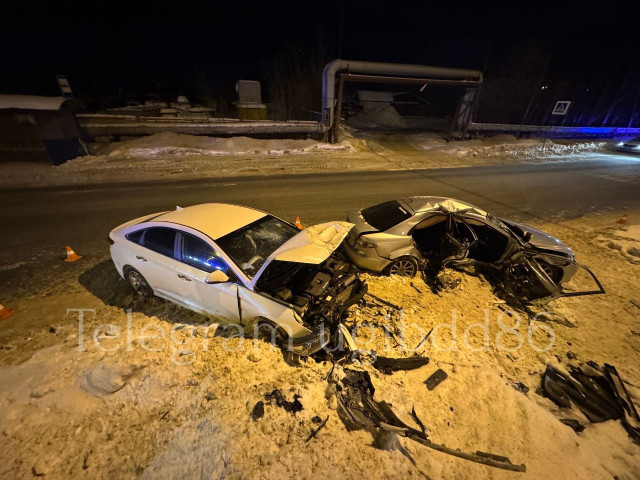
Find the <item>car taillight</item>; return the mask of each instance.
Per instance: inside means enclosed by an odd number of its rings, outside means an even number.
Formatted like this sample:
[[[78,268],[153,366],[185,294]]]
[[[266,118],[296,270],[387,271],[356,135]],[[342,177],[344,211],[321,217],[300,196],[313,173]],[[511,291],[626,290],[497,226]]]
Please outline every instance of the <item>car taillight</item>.
[[[376,246],[372,243],[365,240],[361,237],[357,239],[356,244],[358,246],[365,248],[372,248]]]
[[[115,243],[113,239],[109,236],[108,235],[108,240],[110,245],[113,245]]]

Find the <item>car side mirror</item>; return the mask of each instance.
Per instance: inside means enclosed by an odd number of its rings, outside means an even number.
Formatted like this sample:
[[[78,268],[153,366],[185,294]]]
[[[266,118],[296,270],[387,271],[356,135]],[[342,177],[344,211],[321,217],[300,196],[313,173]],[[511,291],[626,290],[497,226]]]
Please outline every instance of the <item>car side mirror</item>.
[[[225,273],[220,270],[215,270],[208,274],[208,275],[205,280],[205,283],[210,284],[224,283],[229,281],[229,276]]]
[[[529,242],[533,236],[531,232],[526,232],[523,238],[525,242]]]

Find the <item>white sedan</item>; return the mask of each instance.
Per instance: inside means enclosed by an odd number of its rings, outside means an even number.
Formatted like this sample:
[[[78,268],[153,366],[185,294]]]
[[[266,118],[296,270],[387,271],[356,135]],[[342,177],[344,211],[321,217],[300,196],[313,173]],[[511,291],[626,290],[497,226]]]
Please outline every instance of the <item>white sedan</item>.
[[[288,336],[291,350],[301,355],[313,354],[329,342],[331,329],[337,326],[344,313],[366,293],[366,285],[359,279],[356,268],[344,260],[335,252],[353,225],[347,222],[328,222],[301,231],[291,224],[260,210],[235,205],[210,203],[150,215],[130,221],[114,229],[109,234],[111,257],[120,275],[142,296],[158,296],[200,313],[236,322],[244,327],[265,320],[274,324]]]

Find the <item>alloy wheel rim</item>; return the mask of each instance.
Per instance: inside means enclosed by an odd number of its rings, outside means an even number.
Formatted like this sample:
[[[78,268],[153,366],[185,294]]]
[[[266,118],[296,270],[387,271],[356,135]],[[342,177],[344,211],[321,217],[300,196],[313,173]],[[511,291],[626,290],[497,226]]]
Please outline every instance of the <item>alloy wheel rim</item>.
[[[409,260],[402,260],[397,262],[392,266],[391,270],[391,274],[395,274],[405,276],[413,276],[415,273],[415,265]]]
[[[131,272],[129,275],[129,281],[132,287],[136,292],[140,293],[142,289],[142,282],[140,276],[135,272]]]

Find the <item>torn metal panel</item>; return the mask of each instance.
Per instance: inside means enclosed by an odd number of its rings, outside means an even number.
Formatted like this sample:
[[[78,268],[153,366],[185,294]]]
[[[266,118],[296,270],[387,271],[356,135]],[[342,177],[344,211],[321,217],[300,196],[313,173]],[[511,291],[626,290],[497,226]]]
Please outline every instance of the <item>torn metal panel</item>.
[[[581,368],[572,367],[568,375],[549,365],[542,377],[542,389],[544,394],[562,408],[570,408],[574,406],[578,409],[593,423],[601,422],[614,419],[620,419],[624,427],[634,442],[640,444],[640,418],[629,394],[615,367],[606,363],[602,369],[593,362],[589,362]]]
[[[472,453],[464,452],[430,441],[424,431],[415,429],[407,425],[398,418],[388,404],[384,401],[376,402],[373,397],[375,390],[368,372],[345,370],[345,376],[337,382],[336,393],[338,400],[340,417],[348,429],[359,429],[382,430],[400,435],[428,447],[453,456],[489,466],[517,472],[525,472],[527,467],[523,464],[514,464],[506,457],[479,451]]]
[[[401,371],[414,370],[422,367],[428,364],[431,360],[427,357],[415,356],[412,357],[396,358],[377,356],[373,364],[374,367],[384,373],[391,373],[397,371]]]

